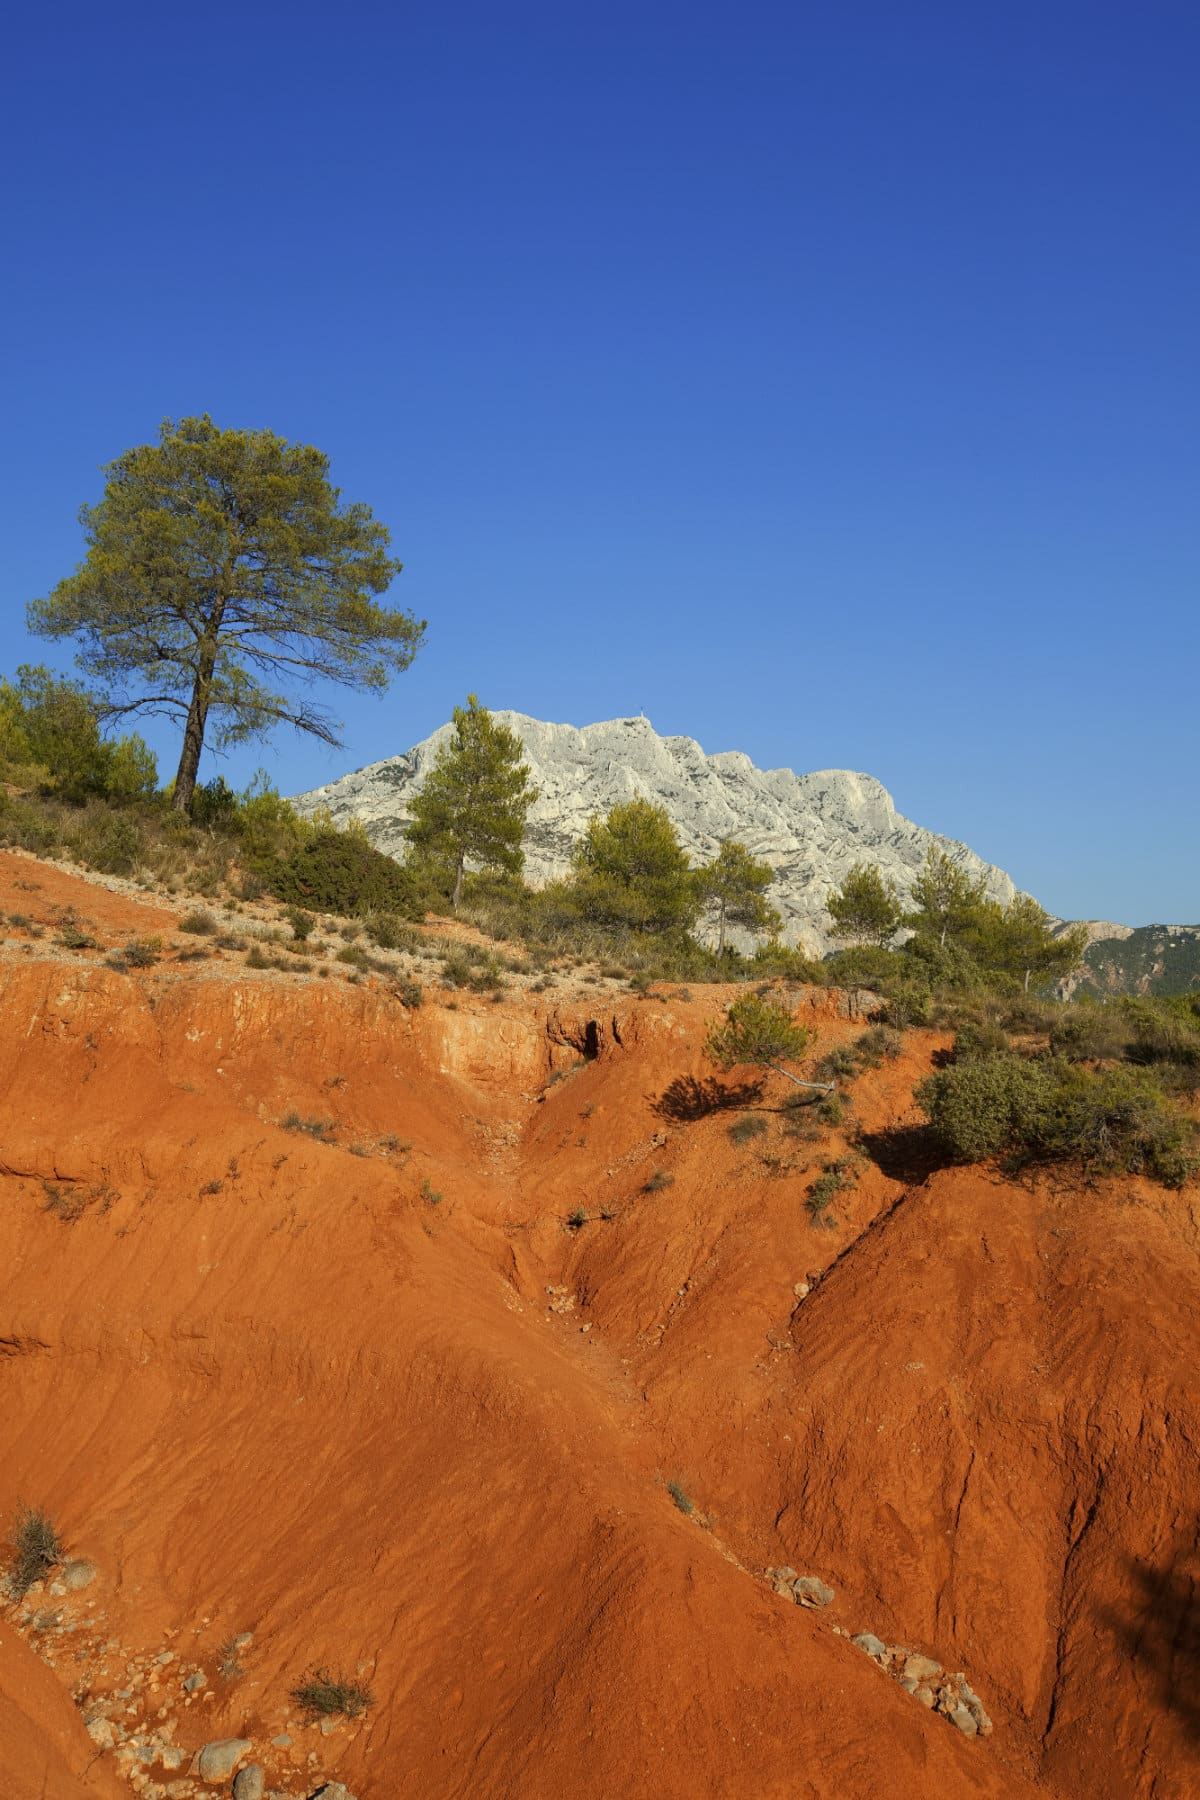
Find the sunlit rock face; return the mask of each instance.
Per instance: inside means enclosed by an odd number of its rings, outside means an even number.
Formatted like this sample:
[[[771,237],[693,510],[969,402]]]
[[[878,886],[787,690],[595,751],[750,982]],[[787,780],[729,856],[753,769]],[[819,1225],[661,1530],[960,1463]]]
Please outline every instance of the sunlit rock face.
[[[988,895],[1007,904],[1017,891],[1005,872],[980,860],[967,846],[924,829],[900,815],[884,785],[869,775],[839,769],[799,774],[787,769],[759,770],[742,751],[707,755],[691,737],[661,737],[644,717],[613,720],[581,727],[549,723],[507,710],[493,715],[519,735],[540,796],[529,815],[525,876],[536,885],[563,873],[590,817],[639,796],[665,806],[688,853],[697,861],[711,857],[727,839],[738,839],[777,872],[769,897],[784,919],[784,939],[816,954],[829,947],[825,899],[857,861],[875,862],[907,899],[930,844],[937,844],[973,875],[983,875]],[[402,856],[410,802],[452,726],[448,724],[405,753],[381,761],[296,798],[302,812],[327,806],[336,822],[360,819],[377,847]]]

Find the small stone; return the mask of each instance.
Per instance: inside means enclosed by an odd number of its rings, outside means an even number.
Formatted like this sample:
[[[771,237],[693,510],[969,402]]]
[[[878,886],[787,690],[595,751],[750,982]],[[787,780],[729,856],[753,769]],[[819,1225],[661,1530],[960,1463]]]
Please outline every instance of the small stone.
[[[863,1632],[856,1635],[852,1640],[855,1646],[879,1662],[887,1655],[886,1645],[874,1635],[868,1632]]]
[[[799,1281],[793,1285],[793,1295],[798,1299],[803,1299],[811,1291],[809,1282]]]
[[[37,1612],[33,1619],[33,1630],[38,1631],[48,1631],[56,1629],[61,1624],[62,1616],[61,1609],[42,1609]]]
[[[971,1737],[977,1735],[978,1728],[975,1718],[968,1707],[960,1703],[953,1708],[948,1714],[950,1721],[964,1736]]]
[[[793,1584],[793,1590],[797,1604],[809,1607],[825,1607],[835,1599],[835,1591],[816,1576],[805,1576],[797,1579]]]
[[[117,1741],[116,1731],[110,1719],[100,1716],[87,1721],[85,1728],[91,1741],[100,1749],[111,1749]]]
[[[794,1582],[797,1578],[797,1572],[789,1566],[786,1565],[774,1571],[774,1575],[777,1580],[782,1580],[788,1583]]]
[[[903,1675],[899,1679],[899,1685],[907,1692],[914,1695],[917,1691],[919,1684],[915,1676]]]
[[[254,1632],[247,1631],[239,1634],[234,1637],[232,1641],[232,1647],[236,1650],[242,1649],[247,1647],[253,1642]]]
[[[243,1768],[235,1777],[232,1790],[233,1800],[263,1800],[265,1785],[265,1771],[260,1764],[250,1764]]]
[[[274,1737],[271,1741],[272,1747],[283,1748],[291,1747],[293,1740],[289,1733],[285,1732]]]
[[[202,1747],[196,1759],[195,1772],[202,1780],[209,1782],[227,1780],[234,1772],[237,1765],[252,1748],[251,1740],[237,1738],[211,1741]]]
[[[334,1718],[328,1717],[321,1720],[319,1729],[322,1735],[327,1736],[332,1735],[338,1728],[341,1721]]]
[[[182,1769],[187,1759],[187,1755],[184,1750],[175,1746],[165,1745],[160,1752],[160,1761],[164,1770],[173,1772]]]
[[[932,1710],[935,1704],[935,1695],[933,1689],[926,1685],[922,1684],[915,1689],[915,1696],[922,1705]]]
[[[49,1594],[53,1597],[64,1597],[68,1590],[60,1580],[55,1580],[50,1583],[49,1590]]]
[[[73,1559],[64,1564],[60,1576],[61,1581],[69,1593],[81,1591],[91,1585],[98,1573],[96,1566],[88,1559]]]
[[[941,1672],[941,1665],[930,1658],[914,1652],[907,1655],[904,1665],[904,1675],[914,1677],[919,1682],[934,1680]]]
[[[309,1800],[356,1800],[355,1796],[340,1782],[326,1784],[315,1791]]]
[[[161,1666],[166,1666],[175,1660],[175,1653],[169,1650],[159,1653],[154,1659],[157,1664]]]
[[[201,1671],[197,1670],[188,1675],[184,1680],[182,1684],[184,1691],[190,1694],[194,1693],[205,1685],[205,1674]]]

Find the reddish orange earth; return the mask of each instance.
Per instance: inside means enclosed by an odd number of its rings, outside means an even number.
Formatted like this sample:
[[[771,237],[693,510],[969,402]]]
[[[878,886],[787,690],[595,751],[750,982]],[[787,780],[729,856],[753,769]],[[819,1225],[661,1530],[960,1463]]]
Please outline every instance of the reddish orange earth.
[[[702,1044],[724,990],[636,997],[599,983],[484,998],[434,989],[412,1010],[388,986],[250,970],[229,956],[179,963],[178,909],[0,855],[0,1518],[38,1504],[99,1574],[85,1591],[56,1596],[49,1585],[0,1611],[0,1791],[19,1800],[207,1791],[188,1772],[206,1740],[246,1737],[275,1792],[300,1797],[337,1778],[362,1800],[889,1797],[1200,1795],[1197,1197],[1126,1180],[1085,1191],[931,1166],[910,1093],[944,1040],[910,1033],[900,1057],[856,1078],[845,1126],[789,1128],[784,1081],[712,1076]],[[990,1737],[966,1737],[887,1677],[849,1638],[866,1630],[964,1674],[995,1723]],[[290,1692],[317,1668],[367,1684],[375,1702],[360,1719],[309,1725]],[[791,996],[826,1050],[862,1032],[822,990]],[[763,1571],[785,1564],[830,1584],[833,1604],[810,1612],[772,1592]],[[830,1226],[813,1223],[804,1200],[827,1163],[847,1159]],[[108,967],[107,949],[153,932],[166,958],[146,971]],[[177,1774],[130,1761],[138,1734],[181,1752]],[[54,926],[68,906],[100,947],[67,950]]]

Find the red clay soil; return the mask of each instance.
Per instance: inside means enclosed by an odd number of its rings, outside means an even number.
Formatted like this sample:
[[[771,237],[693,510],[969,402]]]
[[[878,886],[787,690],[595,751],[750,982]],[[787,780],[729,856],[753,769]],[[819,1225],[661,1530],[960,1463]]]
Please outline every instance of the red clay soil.
[[[8,1623],[0,1620],[0,1775],[3,1779],[4,1800],[112,1800],[128,1800],[129,1789],[118,1776],[114,1767],[98,1756],[67,1690],[52,1669],[44,1665]]]
[[[54,1796],[111,1795],[118,1754],[76,1762],[85,1717],[164,1727],[188,1755],[208,1739],[245,1734],[277,1791],[300,1797],[336,1776],[363,1800],[700,1798],[1200,1795],[1197,1623],[1197,1200],[1130,1181],[1084,1192],[931,1168],[910,1095],[940,1040],[911,1034],[900,1057],[852,1084],[863,1145],[825,1227],[803,1205],[824,1164],[849,1156],[844,1132],[787,1118],[779,1077],[753,1095],[704,1065],[703,1029],[727,995],[640,999],[599,989],[489,1001],[458,993],[407,1011],[384,988],[186,965],[128,974],[37,941],[6,946],[0,1073],[0,1517],[37,1503],[101,1573],[86,1593],[6,1607],[0,1622],[0,1791]],[[888,1679],[846,1636],[866,1629],[964,1672],[996,1723],[991,1737],[968,1739]],[[375,1705],[327,1734],[305,1722],[289,1691],[318,1667],[369,1684]],[[154,929],[140,903],[48,870],[45,894],[113,936]],[[832,1606],[809,1613],[772,1593],[762,1571],[785,1562],[834,1586]],[[795,994],[825,1050],[861,1032],[826,993]],[[65,1622],[35,1633],[32,1611],[52,1604]],[[735,1143],[728,1128],[747,1115],[768,1129]],[[206,1676],[185,1698],[181,1671]]]

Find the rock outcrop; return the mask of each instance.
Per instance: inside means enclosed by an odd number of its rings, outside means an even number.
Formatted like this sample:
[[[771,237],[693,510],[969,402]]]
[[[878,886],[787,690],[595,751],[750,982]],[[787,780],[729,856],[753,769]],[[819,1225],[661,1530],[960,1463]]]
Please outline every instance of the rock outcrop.
[[[888,791],[872,776],[840,769],[795,775],[790,769],[761,770],[741,751],[707,755],[691,737],[661,737],[644,717],[613,720],[579,728],[505,711],[494,715],[520,737],[540,795],[529,816],[525,873],[535,885],[563,874],[590,817],[638,796],[665,806],[687,851],[695,859],[709,858],[727,839],[740,839],[778,874],[768,897],[784,917],[784,938],[815,954],[828,948],[826,899],[856,861],[876,862],[907,900],[930,845],[936,843],[974,876],[983,875],[989,896],[1007,904],[1017,891],[1008,875],[956,841],[934,834],[899,814]],[[410,803],[452,727],[447,724],[407,752],[372,765],[295,799],[303,813],[326,806],[337,823],[360,820],[379,849],[401,855]]]

